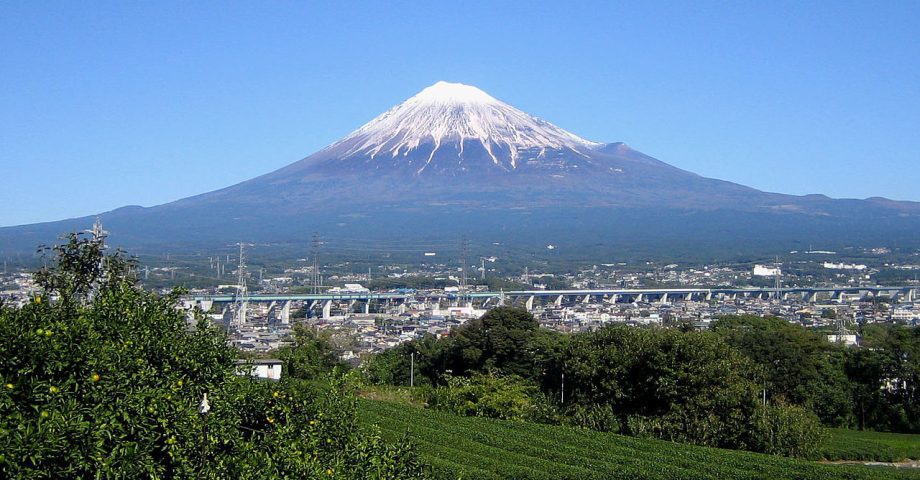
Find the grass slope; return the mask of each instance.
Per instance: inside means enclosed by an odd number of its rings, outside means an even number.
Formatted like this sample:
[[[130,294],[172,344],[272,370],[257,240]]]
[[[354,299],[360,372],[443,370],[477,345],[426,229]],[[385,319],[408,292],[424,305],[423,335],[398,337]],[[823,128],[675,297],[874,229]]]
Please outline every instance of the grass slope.
[[[819,456],[829,460],[859,460],[893,462],[907,459],[920,460],[920,435],[889,433],[840,429],[828,429],[829,436],[820,449]]]
[[[708,448],[557,426],[467,417],[400,404],[361,399],[359,406],[361,420],[368,424],[378,424],[386,438],[396,439],[408,432],[424,461],[431,464],[438,478],[514,479],[603,479],[616,478],[683,479],[715,478],[722,479],[848,479],[920,479],[920,471],[877,467],[822,465],[817,463],[746,452]]]

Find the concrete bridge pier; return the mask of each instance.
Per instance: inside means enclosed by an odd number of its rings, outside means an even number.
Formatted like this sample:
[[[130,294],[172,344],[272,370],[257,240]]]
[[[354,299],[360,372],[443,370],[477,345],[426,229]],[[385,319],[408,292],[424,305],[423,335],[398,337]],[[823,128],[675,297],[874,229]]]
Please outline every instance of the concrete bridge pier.
[[[285,301],[281,309],[280,319],[282,324],[286,325],[290,323],[291,307],[291,301]]]
[[[563,300],[563,295],[559,295],[555,300],[555,306],[560,307],[562,306]]]
[[[211,300],[203,300],[199,302],[199,308],[205,313],[210,311],[213,306],[213,301]]]
[[[527,298],[525,305],[526,310],[529,311],[533,311],[534,296],[532,295]]]
[[[332,302],[331,300],[327,300],[323,303],[322,312],[322,317],[320,318],[327,319],[331,316],[331,310]]]

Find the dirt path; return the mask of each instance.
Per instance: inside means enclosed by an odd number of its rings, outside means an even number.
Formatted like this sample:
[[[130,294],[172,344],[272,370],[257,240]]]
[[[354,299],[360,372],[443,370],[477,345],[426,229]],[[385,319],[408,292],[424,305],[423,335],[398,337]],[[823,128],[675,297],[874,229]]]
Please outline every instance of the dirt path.
[[[855,461],[846,460],[828,461],[825,460],[818,463],[833,465],[857,465],[881,467],[910,468],[916,468],[920,469],[920,461],[916,460],[907,460],[899,462],[877,462]]]

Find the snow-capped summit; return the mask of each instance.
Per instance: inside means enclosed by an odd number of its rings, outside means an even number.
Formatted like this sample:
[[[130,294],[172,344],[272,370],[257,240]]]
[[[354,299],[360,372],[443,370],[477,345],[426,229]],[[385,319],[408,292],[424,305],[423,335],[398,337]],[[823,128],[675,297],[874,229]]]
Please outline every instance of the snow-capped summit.
[[[360,159],[378,169],[385,165],[400,167],[411,167],[419,176],[433,170],[457,172],[474,170],[482,167],[514,170],[525,162],[538,162],[555,157],[561,151],[583,156],[590,150],[602,145],[589,141],[500,101],[474,86],[440,81],[372,120],[326,150],[335,152],[340,160]]]
[[[408,101],[422,103],[447,104],[477,104],[500,103],[496,99],[480,89],[476,87],[459,83],[452,83],[444,81],[440,81],[422,90]]]

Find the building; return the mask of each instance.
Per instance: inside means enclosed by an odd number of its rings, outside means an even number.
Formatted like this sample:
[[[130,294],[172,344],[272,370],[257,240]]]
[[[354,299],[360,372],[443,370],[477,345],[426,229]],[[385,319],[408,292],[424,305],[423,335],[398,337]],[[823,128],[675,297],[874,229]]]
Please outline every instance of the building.
[[[826,336],[830,343],[835,343],[840,344],[846,346],[859,346],[859,341],[858,336],[854,334],[830,334]]]
[[[772,277],[781,275],[781,268],[768,267],[760,264],[755,264],[753,268],[753,276],[759,276]]]
[[[235,374],[239,376],[251,376],[261,379],[276,380],[280,380],[282,372],[282,361],[277,359],[260,359],[244,360],[235,360],[234,363],[236,365]]]

